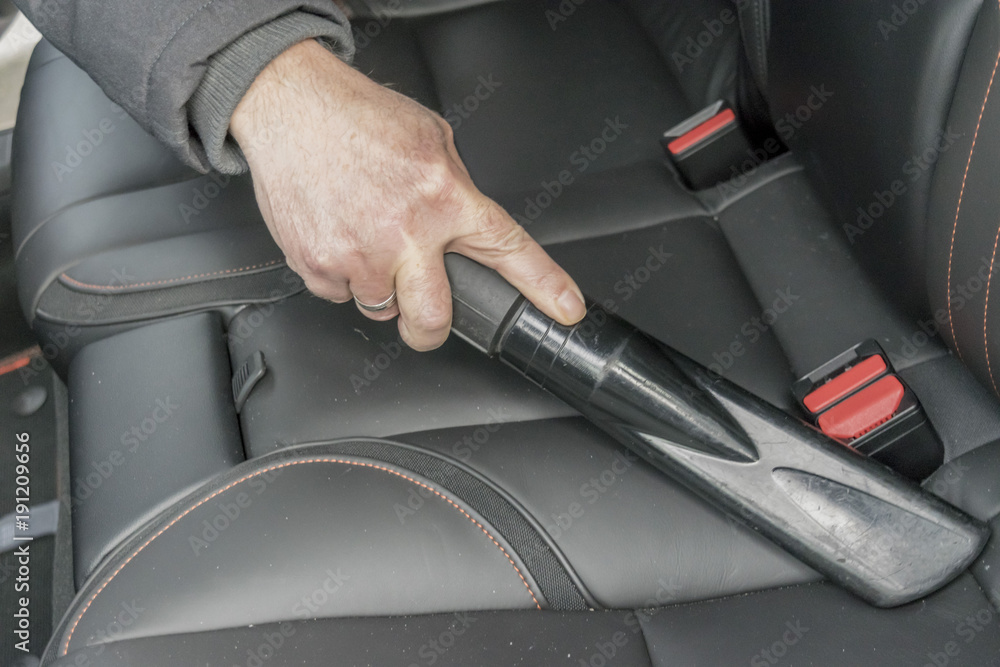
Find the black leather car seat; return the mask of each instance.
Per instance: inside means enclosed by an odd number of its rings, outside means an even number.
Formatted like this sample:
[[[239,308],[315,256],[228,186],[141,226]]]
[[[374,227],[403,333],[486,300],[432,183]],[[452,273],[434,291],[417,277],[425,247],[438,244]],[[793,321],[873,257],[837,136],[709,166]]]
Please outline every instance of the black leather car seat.
[[[73,481],[91,493],[73,507],[78,595],[49,648],[48,661],[156,664],[155,660],[277,664],[321,660],[358,664],[513,664],[781,664],[988,664],[999,652],[996,540],[972,569],[937,594],[895,610],[875,610],[826,584],[801,564],[637,461],[556,401],[454,340],[425,356],[403,350],[392,328],[302,294],[227,316],[207,312],[135,328],[83,348],[69,368]],[[995,525],[1000,511],[995,475],[1000,465],[996,402],[939,340],[926,333],[898,292],[900,283],[879,280],[875,228],[853,244],[843,225],[857,223],[829,199],[855,180],[862,197],[905,163],[917,127],[974,122],[957,130],[969,150],[942,153],[930,174],[908,192],[934,192],[929,216],[911,202],[890,208],[903,233],[956,234],[951,280],[967,280],[966,263],[991,250],[989,215],[964,203],[957,231],[950,230],[959,180],[977,202],[990,197],[989,102],[982,103],[999,43],[996,6],[921,6],[928,30],[879,42],[878,21],[848,29],[858,9],[839,3],[774,3],[767,92],[779,127],[792,113],[791,155],[749,169],[743,186],[692,195],[654,170],[652,157],[600,174],[596,185],[567,192],[530,228],[594,297],[612,304],[638,326],[789,409],[788,382],[863,338],[878,338],[919,395],[945,442],[949,463],[926,482],[929,488]],[[937,84],[897,91],[901,111],[881,117],[866,105],[868,146],[836,119],[860,108],[848,89],[880,50],[903,57],[925,39],[950,46],[945,57],[910,59],[916,79]],[[260,351],[268,369],[238,413],[231,400],[227,367],[238,368]],[[392,21],[381,35],[409,55],[441,17]],[[524,183],[504,172],[493,194],[517,214]],[[980,322],[954,319],[962,357],[987,335]],[[947,88],[962,101],[939,100],[919,122],[910,119],[914,98]],[[816,36],[834,26],[839,48],[857,49],[857,59],[833,59]],[[484,5],[448,17],[448,22],[506,15],[506,5]],[[981,306],[952,304],[952,318],[986,316],[985,278]],[[846,81],[819,105],[826,72]],[[159,400],[174,414],[143,429]],[[910,263],[892,244],[883,248],[885,262]],[[906,140],[880,142],[887,127],[897,128]],[[144,436],[137,447],[123,440],[135,428]],[[930,293],[944,291],[932,264]],[[395,66],[388,50],[372,70]],[[866,9],[892,17],[892,2]],[[948,216],[933,214],[937,201],[948,202]],[[980,124],[975,152],[968,131]],[[932,259],[945,246],[927,243]],[[477,177],[490,182],[489,164]],[[861,159],[879,149],[880,161]]]
[[[618,4],[601,2],[573,5],[572,20],[552,25],[548,14],[534,2],[406,3],[405,17],[356,19],[357,68],[442,112],[454,127],[457,144],[479,187],[506,207],[542,241],[555,241],[644,226],[665,214],[684,215],[700,208],[663,167],[659,136],[666,129],[720,98],[736,102],[739,26],[718,21],[729,0],[711,0],[689,7],[676,4],[668,12],[677,40],[684,41],[683,27],[711,20],[726,28],[693,64],[677,66],[649,40],[635,14]],[[83,344],[143,322],[186,312],[273,301],[304,289],[269,236],[254,203],[249,178],[197,174],[177,162],[102,94],[87,76],[45,42],[36,51],[25,84],[15,138],[13,214],[21,300],[25,315],[46,342],[47,355],[61,370]],[[562,172],[571,174],[572,184],[559,181]]]

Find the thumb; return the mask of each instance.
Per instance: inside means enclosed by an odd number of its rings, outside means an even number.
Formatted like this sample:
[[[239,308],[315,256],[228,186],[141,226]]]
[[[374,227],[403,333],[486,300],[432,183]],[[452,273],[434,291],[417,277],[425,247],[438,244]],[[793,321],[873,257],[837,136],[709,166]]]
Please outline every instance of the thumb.
[[[468,216],[464,226],[468,230],[449,244],[448,250],[460,253],[497,271],[541,311],[564,325],[572,325],[582,319],[586,313],[583,296],[575,282],[518,223],[494,202],[482,196],[478,210]]]

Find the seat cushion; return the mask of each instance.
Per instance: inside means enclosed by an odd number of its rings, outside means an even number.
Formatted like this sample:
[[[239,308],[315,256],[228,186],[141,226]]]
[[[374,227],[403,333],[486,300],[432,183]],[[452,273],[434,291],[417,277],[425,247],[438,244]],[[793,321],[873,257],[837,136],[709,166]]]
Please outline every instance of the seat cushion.
[[[454,126],[457,146],[479,187],[506,207],[542,241],[555,241],[647,225],[669,210],[674,217],[695,214],[700,208],[664,164],[658,139],[665,130],[720,96],[733,98],[737,30],[731,27],[696,68],[678,70],[650,41],[638,17],[620,3],[597,1],[574,7],[573,20],[552,28],[547,13],[528,0],[498,3],[434,3],[406,18],[359,20],[357,67],[442,113]],[[161,319],[179,313],[271,301],[304,289],[285,266],[283,255],[268,234],[256,206],[249,178],[198,174],[181,164],[134,123],[75,65],[44,41],[36,50],[23,92],[15,139],[14,234],[22,309],[48,343],[67,325],[85,330],[67,346],[56,345],[55,365],[62,370],[83,344],[121,330],[123,324]],[[699,8],[671,7],[685,23],[716,15],[727,3],[714,0]],[[709,64],[717,72],[706,85],[700,73]]]
[[[69,373],[71,466],[70,476],[75,578],[80,586],[106,555],[144,523],[202,482],[244,460],[237,420],[231,397],[229,366],[225,357],[222,323],[215,313],[207,313],[165,322],[124,333],[87,346],[75,360]]]
[[[994,666],[1000,649],[1000,635],[987,626],[995,615],[970,577],[963,577],[943,592],[897,610],[874,610],[829,585],[794,587],[694,605],[599,612],[510,611],[344,619],[301,620],[209,632],[153,636],[78,649],[54,665],[66,667],[100,656],[101,664],[113,667],[140,664],[156,667],[201,659],[212,664],[239,664],[281,656],[288,661],[271,664],[314,664],[329,661],[332,654],[344,665],[554,665],[617,665],[666,667],[674,665],[713,665],[848,664],[860,667],[902,667],[942,664],[952,667]]]
[[[157,664],[161,653],[177,657],[261,660],[279,655],[284,665],[334,653],[345,664],[422,663],[428,654],[443,664],[465,664],[474,649],[477,663],[499,665],[526,655],[532,664],[605,664],[616,656],[631,665],[706,664],[773,664],[789,655],[799,662],[825,664],[832,655],[856,665],[936,664],[985,665],[1000,649],[994,610],[974,577],[965,574],[928,598],[894,609],[875,609],[829,584],[800,585],[690,604],[672,604],[679,583],[665,575],[646,590],[646,597],[613,611],[579,607],[588,592],[576,557],[538,527],[517,501],[477,472],[432,453],[391,442],[368,439],[292,448],[235,467],[169,508],[122,545],[82,588],[58,629],[45,657],[63,666],[100,656],[101,664]],[[592,548],[608,541],[598,528],[612,525],[587,510],[574,513],[578,527],[590,526]],[[634,554],[604,566],[631,576],[643,560]],[[635,536],[661,532],[640,522],[631,527]],[[697,545],[706,557],[724,549]],[[632,519],[623,512],[619,525]]]

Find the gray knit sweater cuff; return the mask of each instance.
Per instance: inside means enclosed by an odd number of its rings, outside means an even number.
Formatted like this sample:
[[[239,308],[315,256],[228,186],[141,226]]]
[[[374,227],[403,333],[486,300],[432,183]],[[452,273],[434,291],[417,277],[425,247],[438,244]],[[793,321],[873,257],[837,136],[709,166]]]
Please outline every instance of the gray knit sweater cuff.
[[[213,168],[223,173],[238,174],[248,170],[248,165],[237,143],[228,133],[231,118],[237,106],[259,73],[276,57],[293,45],[310,38],[316,38],[333,53],[348,63],[353,56],[354,46],[349,24],[345,16],[340,24],[306,12],[298,11],[280,17],[245,34],[209,59],[207,69],[188,106],[189,118]]]

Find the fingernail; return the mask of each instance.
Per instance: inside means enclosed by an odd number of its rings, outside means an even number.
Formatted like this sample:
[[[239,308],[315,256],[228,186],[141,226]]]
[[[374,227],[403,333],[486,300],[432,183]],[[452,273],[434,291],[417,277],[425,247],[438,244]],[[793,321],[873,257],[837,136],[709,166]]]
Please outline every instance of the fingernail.
[[[557,300],[557,305],[563,317],[565,323],[575,323],[582,319],[586,313],[586,309],[582,298],[578,293],[571,289],[567,289],[561,294]]]

